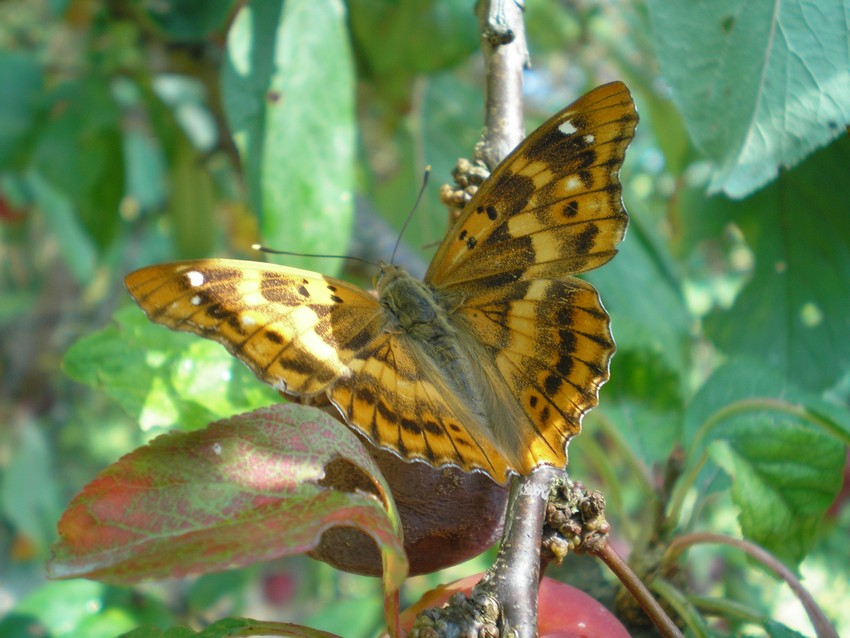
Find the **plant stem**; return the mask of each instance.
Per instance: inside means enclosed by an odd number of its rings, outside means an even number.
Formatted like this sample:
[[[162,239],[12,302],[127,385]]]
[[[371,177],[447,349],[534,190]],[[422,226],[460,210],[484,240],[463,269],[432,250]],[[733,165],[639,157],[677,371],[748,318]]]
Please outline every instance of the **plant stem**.
[[[791,570],[770,553],[754,543],[743,539],[739,539],[712,533],[695,533],[677,537],[669,545],[662,562],[666,563],[675,561],[684,550],[693,545],[704,543],[713,543],[724,544],[741,550],[758,561],[786,582],[801,602],[812,624],[818,638],[839,638],[837,632],[811,595],[803,586]]]
[[[632,594],[664,638],[682,638],[682,633],[653,596],[644,584],[607,541],[599,547],[594,553],[597,557],[601,559],[618,578],[627,590]]]

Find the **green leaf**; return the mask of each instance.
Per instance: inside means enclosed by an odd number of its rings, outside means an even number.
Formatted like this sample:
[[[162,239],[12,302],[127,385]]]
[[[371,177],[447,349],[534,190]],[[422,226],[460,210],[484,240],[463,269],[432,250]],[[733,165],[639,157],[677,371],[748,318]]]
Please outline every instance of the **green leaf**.
[[[771,620],[764,623],[764,628],[769,638],[806,638],[804,635],[776,621]]]
[[[187,138],[182,136],[174,143],[168,204],[169,214],[172,221],[175,245],[178,255],[186,259],[205,257],[213,250],[216,236],[216,226],[212,222],[215,218],[215,191],[210,174],[200,160],[200,156]]]
[[[682,285],[675,273],[672,258],[667,250],[633,211],[627,236],[619,248],[619,254],[603,267],[587,273],[586,277],[597,289],[612,319],[612,330],[616,339],[618,350],[638,350],[651,353],[668,370],[683,374],[687,368],[686,347],[689,336],[690,319],[681,290]]]
[[[45,550],[54,537],[53,524],[57,515],[61,511],[56,478],[52,470],[54,463],[49,445],[41,428],[31,421],[21,420],[11,432],[12,438],[11,454],[2,470],[2,490],[0,494],[0,510],[5,518],[13,524],[19,534],[24,535],[41,550]]]
[[[56,190],[69,200],[80,222],[96,245],[104,247],[113,239],[120,222],[118,211],[120,201],[124,194],[124,170],[121,114],[107,83],[99,78],[92,77],[73,83],[62,84],[53,95],[53,109],[57,114],[44,127],[34,153],[34,167]]]
[[[439,198],[439,189],[432,185],[449,180],[458,157],[470,155],[474,145],[480,137],[480,125],[482,114],[482,97],[480,89],[450,73],[434,75],[422,80],[422,97],[420,111],[407,117],[395,112],[389,119],[396,126],[386,134],[393,136],[381,153],[393,155],[392,170],[384,170],[376,182],[371,184],[368,194],[383,218],[393,225],[392,241],[383,254],[375,254],[375,259],[389,259],[395,239],[408,216],[422,182],[426,164],[432,167],[431,181],[403,236],[403,243],[416,253],[430,260],[434,252],[434,244],[442,239],[447,229],[448,219],[446,208]],[[365,238],[374,246],[379,240],[375,238]],[[371,164],[380,163],[380,159],[372,158]],[[446,100],[445,95],[452,95],[452,100]],[[363,227],[358,226],[358,237]]]
[[[354,151],[354,75],[343,6],[339,0],[297,1],[260,0],[242,7],[229,33],[226,62],[222,78],[224,106],[243,162],[252,206],[260,216],[263,242],[279,249],[334,254],[346,253],[353,223]],[[341,264],[328,264],[327,259],[289,258],[289,264],[326,272]]]
[[[359,53],[363,56],[368,74],[375,76],[402,75],[409,78],[419,73],[433,73],[458,64],[476,51],[479,46],[478,23],[471,4],[465,0],[435,0],[428,2],[397,2],[393,0],[353,0],[349,2],[352,34]]]
[[[34,55],[10,51],[0,51],[0,86],[4,87],[3,105],[0,109],[0,167],[8,167],[20,162],[30,149],[31,143],[37,133],[37,125],[41,119],[41,95],[43,80],[40,65]]]
[[[206,37],[213,31],[223,26],[233,8],[233,2],[227,1],[205,2],[198,2],[194,0],[172,0],[166,3],[154,2],[147,2],[142,5],[144,10],[156,24],[162,30],[170,37],[179,40],[197,41]]]
[[[632,210],[632,223],[619,253],[611,262],[585,276],[596,287],[611,317],[611,327],[618,348],[611,364],[611,381],[602,389],[601,400],[605,412],[639,457],[648,463],[661,462],[681,435],[681,414],[687,369],[690,318],[681,293],[681,285],[671,264],[673,259],[636,213]]]
[[[809,398],[806,394],[787,388],[778,375],[754,362],[737,362],[718,369],[696,395],[686,414],[685,446],[688,451],[687,466],[699,466],[706,453],[732,480],[732,497],[739,509],[739,520],[744,535],[791,562],[799,562],[810,549],[823,516],[840,490],[845,459],[844,447],[832,434],[833,428],[804,407]]]
[[[66,353],[63,364],[66,374],[76,381],[101,389],[113,399],[145,429],[177,425],[189,429],[200,427],[216,419],[279,401],[280,397],[273,389],[257,380],[251,372],[220,345],[191,335],[173,332],[151,323],[138,308],[128,306],[115,313],[115,324],[80,339]]]
[[[781,167],[793,167],[810,153],[844,134],[844,126],[850,123],[850,49],[847,45],[847,5],[843,0],[782,0],[778,2],[749,2],[745,0],[719,0],[704,2],[650,0],[648,4],[661,68],[686,119],[691,136],[714,163],[711,190],[722,190],[732,197],[744,197],[776,177]]]
[[[214,571],[271,560],[280,556],[304,553],[316,547],[324,530],[337,525],[356,528],[372,536],[382,553],[386,593],[398,590],[408,571],[400,530],[400,522],[390,492],[370,454],[352,431],[317,408],[289,404],[273,406],[211,424],[206,429],[187,433],[173,432],[161,436],[106,469],[76,496],[58,524],[60,539],[46,568],[51,578],[85,577],[120,583]],[[329,463],[342,458],[363,476],[350,487],[338,482],[326,487]]]
[[[85,287],[94,277],[97,260],[97,249],[91,237],[86,231],[68,195],[33,170],[26,177],[26,181],[40,210],[49,224],[50,229],[58,241],[58,245],[65,262],[78,284]]]
[[[706,332],[723,350],[734,356],[748,355],[760,358],[791,382],[809,389],[822,390],[834,384],[850,369],[850,261],[850,216],[847,204],[850,193],[846,179],[846,168],[850,163],[850,139],[845,138],[817,154],[793,171],[783,174],[776,183],[744,201],[735,203],[718,198],[706,214],[733,220],[740,226],[756,260],[754,273],[729,311],[717,313],[706,322]]]
[[[77,629],[90,617],[96,615],[102,610],[107,589],[103,584],[82,580],[67,583],[49,583],[40,587],[20,601],[0,623],[0,636],[29,636],[38,635],[60,638],[84,635],[77,633]],[[19,627],[27,632],[12,632]],[[121,631],[126,628],[118,626],[116,630]],[[23,618],[26,625],[19,624]]]

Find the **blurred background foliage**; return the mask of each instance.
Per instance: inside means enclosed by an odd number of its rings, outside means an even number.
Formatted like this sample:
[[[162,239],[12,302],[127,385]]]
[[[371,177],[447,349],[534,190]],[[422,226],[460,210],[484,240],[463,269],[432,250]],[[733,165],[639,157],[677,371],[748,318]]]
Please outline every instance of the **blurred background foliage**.
[[[382,621],[380,583],[301,558],[196,579],[127,589],[83,581],[44,583],[42,566],[64,505],[98,470],[168,427],[195,427],[275,398],[217,346],[148,325],[122,290],[122,276],[136,267],[164,260],[206,256],[259,258],[249,247],[256,241],[285,250],[387,259],[429,163],[437,182],[448,181],[456,158],[469,156],[483,124],[483,68],[472,1],[360,0],[205,2],[155,0],[4,0],[0,7],[0,589],[3,636],[25,636],[35,618],[53,636],[111,636],[143,623],[165,626],[240,614],[302,622],[350,637],[374,635]],[[623,78],[633,91],[642,120],[621,176],[632,225],[618,258],[587,278],[597,285],[611,314],[618,350],[600,408],[587,418],[584,434],[571,444],[571,475],[606,492],[617,543],[641,552],[658,529],[659,508],[674,504],[676,527],[742,534],[767,546],[799,571],[842,630],[850,633],[846,490],[841,490],[850,425],[850,146],[845,131],[850,115],[846,0],[769,3],[686,3],[528,0],[526,15],[532,65],[524,83],[528,130],[596,84]],[[749,568],[741,556],[695,552],[687,574],[695,592],[736,599],[804,633],[811,631],[785,588]],[[432,185],[406,232],[398,261],[420,274],[449,219]],[[412,601],[428,586],[487,567],[487,556],[472,564],[412,581],[404,592]],[[336,274],[350,266],[341,260],[287,258],[285,263]],[[557,575],[591,590],[586,570],[570,561]],[[371,273],[355,268],[344,275],[366,285]]]

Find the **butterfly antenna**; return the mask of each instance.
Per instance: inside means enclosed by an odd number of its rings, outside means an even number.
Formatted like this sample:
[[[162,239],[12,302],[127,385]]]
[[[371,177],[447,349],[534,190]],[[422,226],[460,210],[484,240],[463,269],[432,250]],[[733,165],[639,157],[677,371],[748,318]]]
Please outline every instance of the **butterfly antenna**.
[[[314,254],[280,250],[274,249],[258,244],[253,244],[251,248],[257,251],[269,254],[285,255],[290,256],[318,258],[341,259],[354,261],[376,267],[380,266],[379,265],[362,258],[354,256],[342,255],[320,254]]]
[[[410,212],[406,218],[398,236],[391,255],[390,264],[394,263],[395,256],[400,245],[403,235],[420,203],[428,183],[431,170],[431,166],[429,164],[425,169],[421,186],[414,204]]]

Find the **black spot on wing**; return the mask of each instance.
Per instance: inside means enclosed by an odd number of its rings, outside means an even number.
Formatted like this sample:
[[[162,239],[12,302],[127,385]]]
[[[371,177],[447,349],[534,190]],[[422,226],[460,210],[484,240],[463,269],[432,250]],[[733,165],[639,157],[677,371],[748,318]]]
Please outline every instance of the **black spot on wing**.
[[[573,360],[570,356],[566,355],[561,355],[559,359],[555,366],[555,371],[563,377],[566,378],[571,374],[573,367]]]
[[[376,404],[376,409],[379,415],[385,420],[390,423],[395,424],[398,422],[398,418],[396,414],[388,404],[383,400],[379,400]]]
[[[237,333],[243,336],[247,334],[245,328],[237,315],[233,314],[227,319],[227,323],[229,327]]]
[[[270,330],[266,330],[263,334],[266,339],[271,342],[280,345],[284,343],[283,337],[278,333],[274,331]]]
[[[373,340],[373,330],[368,326],[366,326],[349,338],[343,345],[347,348],[359,353],[364,348]]]
[[[445,433],[442,427],[437,423],[430,420],[426,419],[422,421],[422,427],[429,435],[435,436],[444,437]]]
[[[486,214],[488,218],[492,221],[496,220],[498,216],[498,211],[491,205],[485,206],[487,207],[480,206],[476,209],[479,214]]]
[[[498,198],[499,210],[505,216],[509,217],[525,209],[531,196],[536,190],[532,179],[521,175],[506,172],[497,179],[493,186],[494,197]]]
[[[549,374],[544,381],[544,388],[546,392],[549,396],[555,396],[560,388],[562,381],[560,377],[555,375]]]
[[[241,274],[238,270],[229,268],[216,268],[211,270],[203,270],[195,271],[200,273],[203,275],[204,283],[211,284],[227,281],[241,280]],[[185,272],[195,272],[194,270],[188,270]]]
[[[413,420],[406,417],[401,417],[399,420],[399,424],[402,429],[410,433],[415,434],[420,434],[421,430],[417,423]]]
[[[563,209],[563,215],[568,218],[574,218],[578,214],[579,210],[579,205],[576,200],[572,200],[567,202]]]
[[[599,227],[594,223],[587,223],[584,229],[574,239],[576,249],[579,254],[586,254],[590,252],[593,247],[596,238],[599,233]]]
[[[591,167],[597,162],[597,155],[596,151],[590,148],[581,151],[574,156],[575,163],[580,167],[584,169]]]
[[[219,320],[223,320],[231,318],[233,315],[232,311],[228,310],[223,305],[216,303],[214,303],[205,308],[205,313],[211,318]]]
[[[477,284],[488,288],[493,287],[497,287],[513,283],[517,281],[522,277],[524,270],[522,269],[516,269],[514,270],[502,272],[476,279]]]

